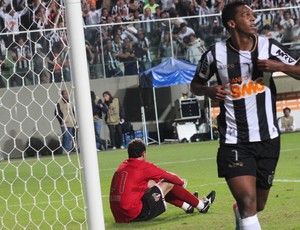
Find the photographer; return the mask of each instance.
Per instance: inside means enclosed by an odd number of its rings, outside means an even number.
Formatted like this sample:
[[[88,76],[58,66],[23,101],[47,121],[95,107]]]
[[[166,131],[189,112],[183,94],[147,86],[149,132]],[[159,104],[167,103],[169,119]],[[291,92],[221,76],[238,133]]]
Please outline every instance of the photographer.
[[[103,150],[107,147],[102,145],[104,141],[101,138],[102,119],[103,113],[105,113],[107,112],[107,108],[104,106],[102,101],[99,97],[95,95],[94,91],[91,91],[91,98],[93,114],[94,125],[96,142],[96,146],[98,150]]]
[[[104,93],[103,91],[104,105],[107,110],[105,118],[105,120],[109,130],[111,146],[113,150],[117,149],[118,148],[124,149],[123,142],[122,125],[124,122],[125,113],[124,112],[123,106],[121,106],[119,99],[115,97],[113,97],[109,91],[105,91]]]

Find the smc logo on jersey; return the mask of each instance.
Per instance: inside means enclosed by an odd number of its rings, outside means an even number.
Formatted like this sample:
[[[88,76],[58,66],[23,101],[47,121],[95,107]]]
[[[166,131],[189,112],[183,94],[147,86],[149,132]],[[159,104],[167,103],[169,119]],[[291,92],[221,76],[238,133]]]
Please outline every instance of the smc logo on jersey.
[[[257,94],[265,91],[265,87],[264,83],[263,78],[259,78],[255,81],[253,81],[253,80],[245,82],[241,84],[233,84],[230,86],[231,90],[231,96],[235,99],[243,98],[251,95],[255,95]]]

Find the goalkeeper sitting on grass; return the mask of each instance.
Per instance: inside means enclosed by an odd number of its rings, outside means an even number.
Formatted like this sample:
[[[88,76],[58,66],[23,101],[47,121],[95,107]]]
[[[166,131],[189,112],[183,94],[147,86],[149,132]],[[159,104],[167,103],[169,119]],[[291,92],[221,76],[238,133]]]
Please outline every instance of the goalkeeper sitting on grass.
[[[146,147],[141,139],[133,139],[128,146],[128,159],[121,164],[113,176],[110,191],[110,207],[116,222],[146,221],[154,218],[166,211],[166,202],[170,203],[185,210],[188,213],[193,213],[195,207],[200,213],[206,213],[215,199],[215,191],[211,191],[206,197],[199,199],[197,193],[192,194],[187,190],[185,188],[186,184],[186,180],[182,179],[176,175],[166,171],[147,161],[146,160]]]

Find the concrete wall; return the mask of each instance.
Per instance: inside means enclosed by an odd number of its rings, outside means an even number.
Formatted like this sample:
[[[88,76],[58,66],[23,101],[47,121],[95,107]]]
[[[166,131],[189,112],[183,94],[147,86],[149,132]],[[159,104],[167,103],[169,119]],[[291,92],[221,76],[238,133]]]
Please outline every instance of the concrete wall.
[[[54,109],[55,103],[60,99],[60,90],[68,88],[72,101],[74,92],[69,82],[59,84],[51,84],[23,87],[24,88],[15,87],[8,89],[4,88],[0,89],[0,95],[1,99],[0,108],[0,132],[1,138],[0,140],[1,152],[9,153],[11,157],[15,157],[19,156],[24,152],[34,151],[28,148],[28,140],[32,141],[32,137],[40,140],[38,146],[45,142],[50,145],[51,150],[59,153],[59,149],[60,127],[54,115]],[[117,78],[90,80],[91,89],[102,98],[102,93],[107,90],[120,99],[125,109],[126,119],[132,122],[135,130],[142,130],[141,115],[141,106],[144,105],[148,130],[152,138],[157,139],[155,121],[154,105],[152,89],[139,89],[139,80],[137,76],[131,76]],[[175,118],[175,101],[181,97],[182,92],[189,92],[189,85],[182,85],[155,89],[161,136],[162,141],[166,138],[172,138],[174,129],[173,124]],[[300,91],[300,82],[288,77],[280,76],[275,78],[275,82],[277,86],[278,93],[296,91]],[[297,127],[300,127],[300,110],[296,110],[291,113],[296,119]],[[102,131],[102,138],[108,139],[108,130],[104,124]],[[50,152],[48,148],[44,149],[46,154]],[[282,116],[280,112],[277,115]],[[7,156],[2,154],[4,158]]]

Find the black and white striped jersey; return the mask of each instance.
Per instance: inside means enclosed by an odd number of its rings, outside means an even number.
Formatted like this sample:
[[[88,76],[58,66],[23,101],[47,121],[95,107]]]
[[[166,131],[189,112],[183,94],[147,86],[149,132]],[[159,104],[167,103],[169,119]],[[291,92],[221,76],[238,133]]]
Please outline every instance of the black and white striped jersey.
[[[227,95],[225,101],[220,103],[220,113],[218,117],[218,125],[221,143],[229,143],[233,144],[240,143],[254,142],[272,139],[279,136],[279,132],[276,114],[276,88],[271,73],[259,71],[257,67],[257,60],[264,60],[268,59],[277,60],[290,65],[295,65],[298,61],[295,56],[277,41],[263,37],[254,36],[255,44],[251,51],[241,51],[235,49],[230,43],[230,38],[225,41],[218,42],[207,51],[202,57],[197,68],[195,76],[201,78],[205,84],[215,73],[219,85],[227,86],[231,94]]]
[[[24,44],[22,47],[18,46],[16,46],[13,48],[13,52],[15,52],[17,59],[16,67],[18,70],[23,69],[27,69],[31,66],[29,66],[29,61],[30,57],[29,59],[28,55],[32,56],[31,55],[30,47],[29,46]]]

